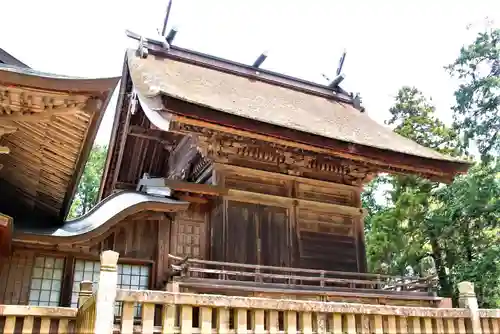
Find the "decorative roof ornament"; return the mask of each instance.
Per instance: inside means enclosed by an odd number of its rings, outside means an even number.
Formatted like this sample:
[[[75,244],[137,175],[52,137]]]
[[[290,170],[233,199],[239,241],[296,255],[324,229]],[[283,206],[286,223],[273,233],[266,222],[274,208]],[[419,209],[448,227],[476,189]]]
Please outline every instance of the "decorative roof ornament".
[[[139,56],[144,59],[145,58],[147,58],[148,54],[148,48],[147,48],[145,40],[143,36],[141,36],[139,41],[138,52]]]

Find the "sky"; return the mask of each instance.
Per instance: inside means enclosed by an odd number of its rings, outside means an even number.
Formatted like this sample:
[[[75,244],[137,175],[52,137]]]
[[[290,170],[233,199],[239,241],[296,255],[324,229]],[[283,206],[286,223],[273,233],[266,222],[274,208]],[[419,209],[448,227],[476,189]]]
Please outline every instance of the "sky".
[[[388,116],[388,111],[399,88],[404,85],[416,86],[432,99],[441,118],[445,121],[451,120],[450,106],[454,103],[453,92],[457,84],[442,68],[457,57],[461,46],[473,40],[476,32],[483,29],[486,17],[497,25],[500,21],[500,0],[422,0],[418,1],[400,0],[357,1],[317,0],[302,1],[296,0],[174,0],[168,27],[177,26],[178,32],[174,44],[183,47],[240,62],[251,64],[261,52],[267,50],[270,55],[261,67],[282,73],[321,83],[328,83],[322,76],[334,77],[340,56],[345,48],[347,55],[343,68],[346,78],[340,86],[346,90],[360,93],[368,114],[381,124]],[[121,75],[125,49],[138,44],[125,36],[125,29],[153,37],[163,24],[167,0],[87,0],[83,1],[63,0],[18,0],[2,3],[3,16],[0,22],[0,47],[36,70],[85,77],[108,77]],[[109,139],[117,94],[107,109],[96,140],[100,144],[106,144]],[[470,31],[465,28],[472,24]]]

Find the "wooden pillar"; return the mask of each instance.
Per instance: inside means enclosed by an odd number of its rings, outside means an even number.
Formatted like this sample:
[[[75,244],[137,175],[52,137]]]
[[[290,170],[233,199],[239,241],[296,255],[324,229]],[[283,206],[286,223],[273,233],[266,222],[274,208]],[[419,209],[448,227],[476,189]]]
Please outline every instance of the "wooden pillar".
[[[479,315],[478,308],[478,304],[474,289],[474,284],[470,282],[462,282],[458,284],[459,296],[459,305],[460,307],[469,309],[470,313],[471,326],[470,331],[474,334],[482,334],[481,320]]]
[[[113,331],[115,302],[117,285],[117,265],[119,253],[109,250],[108,250],[101,253],[101,265],[96,303],[96,310],[95,333],[104,334],[111,334]]]
[[[87,299],[91,297],[93,292],[93,283],[90,281],[84,281],[80,282],[80,288],[78,296],[78,301],[77,305],[79,309],[84,303],[85,303]]]

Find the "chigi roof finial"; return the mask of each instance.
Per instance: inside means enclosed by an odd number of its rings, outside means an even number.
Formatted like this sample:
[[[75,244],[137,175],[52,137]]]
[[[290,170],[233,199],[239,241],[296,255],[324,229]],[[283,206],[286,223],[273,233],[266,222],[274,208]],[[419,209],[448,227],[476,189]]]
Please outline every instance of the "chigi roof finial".
[[[164,19],[163,25],[161,33],[161,35],[165,37],[166,30],[171,9],[172,5],[172,0],[169,0],[167,7],[166,13]]]

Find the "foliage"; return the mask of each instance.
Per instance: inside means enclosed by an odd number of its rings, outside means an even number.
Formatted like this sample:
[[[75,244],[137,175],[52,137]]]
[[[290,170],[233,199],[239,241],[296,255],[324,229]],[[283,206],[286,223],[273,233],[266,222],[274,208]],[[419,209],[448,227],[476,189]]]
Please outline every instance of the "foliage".
[[[78,217],[86,213],[96,204],[99,190],[100,183],[106,158],[107,150],[106,146],[95,145],[91,151],[77,189],[77,191],[72,203],[68,217],[70,219]]]
[[[500,303],[500,266],[498,252],[500,220],[500,181],[498,177],[499,164],[492,161],[475,165],[467,175],[458,177],[452,184],[446,185],[424,179],[417,176],[383,176],[383,180],[376,179],[367,187],[368,191],[363,194],[369,214],[367,218],[367,255],[370,269],[376,272],[395,274],[419,273],[423,275],[429,272],[429,261],[434,264],[439,280],[440,295],[455,297],[455,285],[464,279],[476,282],[479,300],[482,306],[494,306]],[[434,107],[416,88],[404,87],[397,94],[394,106],[390,109],[391,117],[387,123],[394,126],[394,131],[423,145],[450,155],[459,155],[461,144],[456,131],[443,123],[436,117]],[[382,183],[391,185],[386,192],[387,203],[383,206],[374,198],[377,189]]]
[[[474,140],[483,159],[491,158],[500,152],[500,29],[492,29],[479,34],[473,43],[462,48],[459,57],[447,68],[450,73],[461,81],[459,89],[455,92],[456,104],[454,108],[454,127],[461,130],[464,136],[463,147],[468,148],[470,144],[470,140]]]

